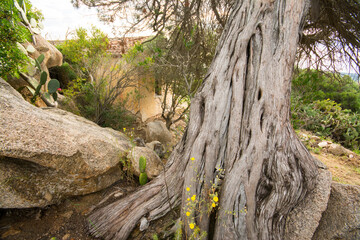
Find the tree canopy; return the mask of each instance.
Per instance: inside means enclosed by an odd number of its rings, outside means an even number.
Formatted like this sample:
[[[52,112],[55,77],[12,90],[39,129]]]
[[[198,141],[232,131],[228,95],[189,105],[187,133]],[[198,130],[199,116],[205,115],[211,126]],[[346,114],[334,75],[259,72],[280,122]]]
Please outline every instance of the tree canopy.
[[[72,0],[74,6],[84,5],[97,8],[99,12],[100,19],[109,22],[113,22],[118,19],[131,19],[133,28],[145,27],[152,30],[157,33],[166,32],[175,43],[182,33],[189,36],[194,26],[198,27],[197,33],[200,39],[203,32],[206,28],[210,28],[214,31],[220,34],[228,18],[231,8],[234,4],[234,0],[186,0],[182,1],[174,0],[137,0],[133,1],[127,0],[118,1],[102,0]],[[359,53],[360,45],[360,4],[359,0],[311,0],[311,7],[309,13],[307,14],[298,51],[298,59],[301,60],[307,59],[309,67],[321,69],[327,68],[334,71],[340,62],[346,61],[353,69],[359,73],[360,69]],[[197,45],[202,41],[195,41]]]

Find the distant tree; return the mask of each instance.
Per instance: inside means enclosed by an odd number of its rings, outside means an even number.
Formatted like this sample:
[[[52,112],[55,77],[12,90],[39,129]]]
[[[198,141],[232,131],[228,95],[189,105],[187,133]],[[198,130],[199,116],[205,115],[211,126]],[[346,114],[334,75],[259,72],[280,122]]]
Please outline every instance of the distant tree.
[[[112,57],[107,51],[109,41],[106,35],[94,26],[90,31],[83,28],[76,29],[73,38],[68,40],[57,46],[64,56],[65,61],[69,62],[77,74],[78,78],[71,84],[69,89],[65,90],[66,95],[73,97],[77,100],[82,115],[98,124],[102,126],[109,126],[109,122],[115,122],[110,118],[119,117],[122,113],[125,118],[124,110],[119,98],[127,88],[136,86],[134,77],[137,66],[135,56],[127,55],[121,59]],[[121,122],[121,119],[116,120]]]
[[[171,125],[184,118],[187,113],[190,106],[190,100],[195,94],[200,86],[208,68],[215,50],[217,39],[216,35],[209,31],[202,38],[203,44],[195,44],[193,38],[187,39],[183,37],[178,41],[176,49],[169,47],[172,43],[171,39],[159,35],[154,41],[145,44],[151,51],[149,54],[153,56],[153,63],[150,70],[154,73],[155,81],[155,86],[157,93],[162,95],[162,117],[166,122],[167,128],[170,128]],[[192,32],[195,33],[196,29]]]
[[[78,76],[82,78],[88,78],[88,80],[93,81],[93,75],[96,71],[97,67],[101,62],[103,57],[108,57],[107,49],[109,42],[108,36],[99,29],[94,26],[93,25],[90,31],[80,27],[73,32],[74,33],[70,33],[72,39],[67,39],[62,43],[56,46],[63,55],[64,61],[69,63],[74,69]]]
[[[293,97],[298,98],[308,104],[316,100],[323,100],[330,99],[341,105],[342,109],[350,109],[351,111],[360,113],[360,92],[358,84],[352,79],[348,75],[342,76],[338,74],[323,73],[322,71],[312,70],[303,70],[296,74],[292,82],[292,93]]]

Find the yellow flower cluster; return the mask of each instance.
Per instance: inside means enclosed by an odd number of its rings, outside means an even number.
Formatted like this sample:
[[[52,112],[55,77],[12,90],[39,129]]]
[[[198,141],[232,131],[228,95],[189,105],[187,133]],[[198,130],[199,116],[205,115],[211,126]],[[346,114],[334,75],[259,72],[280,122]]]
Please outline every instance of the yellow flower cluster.
[[[196,199],[196,195],[193,195],[191,198],[192,201],[195,201]]]

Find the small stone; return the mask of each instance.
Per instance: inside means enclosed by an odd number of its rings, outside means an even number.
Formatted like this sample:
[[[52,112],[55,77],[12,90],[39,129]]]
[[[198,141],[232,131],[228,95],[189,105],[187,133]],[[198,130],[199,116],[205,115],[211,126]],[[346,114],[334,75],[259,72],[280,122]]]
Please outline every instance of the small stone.
[[[309,139],[308,135],[307,135],[303,133],[301,137],[303,140],[308,141]]]
[[[49,203],[51,201],[53,197],[52,196],[49,192],[46,192],[44,196],[44,197]]]
[[[142,156],[146,158],[146,168],[145,170],[147,175],[149,179],[153,179],[154,178],[160,174],[162,170],[161,160],[157,154],[152,150],[147,147],[133,147],[127,156],[130,160],[133,168],[133,173],[137,176],[141,175],[140,174],[139,165],[139,158]]]
[[[149,224],[148,220],[144,217],[140,220],[140,231],[142,231],[146,230],[149,226]]]
[[[321,142],[321,141],[320,137],[316,136],[311,136],[310,139],[315,142],[317,143]]]
[[[73,212],[74,211],[69,211],[61,215],[63,217],[68,219],[72,216]]]
[[[318,142],[318,146],[322,148],[324,148],[324,147],[328,146],[328,145],[327,141],[323,141],[319,143]]]
[[[334,143],[330,145],[328,149],[329,152],[334,155],[339,156],[346,155],[346,149],[341,146],[342,145],[336,144],[334,144]]]
[[[65,234],[62,238],[62,240],[68,240],[70,238],[70,234],[69,233]]]
[[[353,154],[349,154],[348,158],[349,157],[350,158],[354,158],[354,155]]]

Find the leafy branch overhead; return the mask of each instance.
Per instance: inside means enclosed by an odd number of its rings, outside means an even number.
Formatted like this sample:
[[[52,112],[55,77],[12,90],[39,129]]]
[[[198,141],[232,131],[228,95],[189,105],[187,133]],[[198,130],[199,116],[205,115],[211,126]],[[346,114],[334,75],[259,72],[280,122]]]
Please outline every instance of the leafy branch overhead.
[[[5,27],[0,29],[8,32],[6,34],[0,31],[0,35],[5,38],[5,41],[1,41],[0,48],[0,62],[1,68],[0,77],[7,78],[8,75],[18,78],[21,74],[29,84],[27,87],[33,95],[31,100],[33,104],[39,95],[49,100],[53,98],[56,102],[57,98],[57,90],[59,89],[60,85],[59,81],[55,79],[50,80],[47,86],[48,92],[44,93],[41,93],[41,88],[46,84],[48,77],[47,72],[43,71],[41,65],[46,57],[42,53],[37,59],[33,59],[29,54],[33,54],[36,50],[30,42],[36,45],[34,34],[40,34],[41,30],[43,27],[41,20],[43,19],[42,14],[38,11],[33,9],[32,6],[28,0],[12,1],[4,0],[0,6],[4,13],[1,17],[1,21],[3,26]],[[30,68],[37,69],[40,73],[40,77],[39,81],[34,81],[31,77],[27,76]]]
[[[234,4],[234,0],[222,0],[218,1],[210,0],[187,0],[183,1],[171,0],[125,0],[121,1],[99,0],[72,0],[73,5],[78,7],[82,4],[90,7],[94,7],[98,9],[100,18],[104,21],[113,22],[117,19],[123,19],[128,18],[130,12],[133,16],[132,28],[129,29],[129,32],[141,27],[152,30],[157,33],[167,33],[175,44],[184,31],[189,37],[194,26],[198,26],[197,36],[202,36],[203,31],[209,28],[219,36],[223,30],[224,24],[227,20],[231,9]],[[298,51],[298,59],[313,59],[310,63],[311,67],[334,69],[336,68],[337,59],[341,58],[341,61],[348,61],[355,71],[360,71],[359,51],[360,45],[360,2],[357,0],[311,0],[311,8],[306,18]],[[193,42],[201,46],[204,42],[198,41]],[[168,46],[176,48],[176,44]]]

